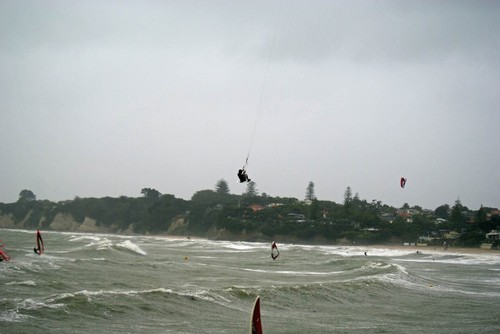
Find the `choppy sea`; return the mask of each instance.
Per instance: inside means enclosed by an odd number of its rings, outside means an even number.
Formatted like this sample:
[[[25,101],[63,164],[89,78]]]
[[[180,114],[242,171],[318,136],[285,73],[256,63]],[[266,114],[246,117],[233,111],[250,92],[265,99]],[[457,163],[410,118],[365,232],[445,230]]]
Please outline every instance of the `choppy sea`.
[[[263,333],[500,333],[500,255],[496,252],[484,254],[465,254],[424,249],[418,253],[413,250],[396,250],[370,247],[312,246],[277,242],[280,252],[279,258],[273,262],[270,256],[271,240],[267,243],[232,242],[198,239],[70,233],[42,231],[46,252],[40,256],[34,253],[35,231],[10,230],[0,229],[0,238],[5,245],[4,249],[13,259],[9,262],[0,262],[0,333],[248,333],[251,309],[256,296],[260,295]]]

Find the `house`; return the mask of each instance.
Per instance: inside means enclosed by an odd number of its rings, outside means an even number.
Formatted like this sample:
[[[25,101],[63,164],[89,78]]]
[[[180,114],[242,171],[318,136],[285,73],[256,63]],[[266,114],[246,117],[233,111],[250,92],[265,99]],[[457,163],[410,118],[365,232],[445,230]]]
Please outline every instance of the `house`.
[[[398,216],[402,217],[406,222],[411,223],[413,221],[412,216],[412,212],[411,214],[410,210],[398,210],[397,215],[398,213]]]
[[[395,216],[393,214],[389,213],[382,213],[380,217],[382,221],[383,221],[391,223],[395,220]]]
[[[491,212],[487,213],[487,220],[491,220],[492,217],[496,215],[499,215],[500,217],[500,210],[496,209],[492,210]]]
[[[249,207],[255,212],[260,211],[264,209],[264,206],[258,204],[254,204]]]
[[[306,222],[304,214],[290,213],[286,216],[291,220],[301,223]]]
[[[447,222],[447,220],[442,218],[438,218],[435,220],[435,224],[441,224]]]
[[[461,234],[455,231],[451,231],[449,232],[444,234],[444,239],[449,239],[453,240],[458,239],[458,238],[460,235]]]
[[[490,241],[496,240],[500,240],[500,232],[497,230],[492,230],[492,231],[486,234],[486,239]]]

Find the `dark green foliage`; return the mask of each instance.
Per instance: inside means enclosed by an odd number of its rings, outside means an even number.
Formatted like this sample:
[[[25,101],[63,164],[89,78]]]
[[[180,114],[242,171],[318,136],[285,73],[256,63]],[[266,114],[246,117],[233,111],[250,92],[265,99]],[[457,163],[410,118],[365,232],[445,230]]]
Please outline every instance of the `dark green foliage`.
[[[26,189],[20,192],[18,201],[21,202],[25,202],[36,201],[36,197],[34,193],[30,190],[26,190]]]
[[[486,209],[481,206],[479,210],[476,212],[475,219],[476,223],[481,224],[483,224],[487,222],[487,213]]]
[[[484,233],[483,233],[479,230],[470,230],[463,233],[462,233],[457,243],[457,245],[467,247],[477,247],[481,245],[481,244],[484,240]]]
[[[345,193],[344,191],[344,206],[346,213],[349,213],[349,209],[351,205],[353,199],[352,198],[352,192],[350,187],[348,186],[346,189]]]
[[[48,201],[38,201],[19,201],[14,203],[6,204],[0,203],[0,211],[3,214],[11,215],[16,222],[24,221],[24,226],[30,228],[43,228],[52,221],[55,215],[55,203]]]
[[[349,186],[344,194],[344,205],[315,199],[303,201],[293,198],[273,197],[267,194],[258,195],[256,191],[239,195],[229,194],[224,180],[219,180],[215,190],[202,190],[195,193],[189,201],[176,198],[172,195],[163,195],[154,189],[145,188],[140,192],[145,196],[136,198],[127,197],[81,198],[62,202],[38,201],[26,190],[17,202],[8,204],[0,203],[0,214],[12,216],[16,223],[23,222],[26,228],[49,228],[56,215],[61,213],[70,215],[81,224],[87,217],[95,220],[97,225],[117,231],[132,230],[137,233],[165,233],[174,221],[188,223],[177,230],[192,235],[204,236],[221,229],[248,238],[270,240],[277,236],[306,241],[336,242],[340,240],[362,244],[400,241],[415,242],[420,239],[427,240],[432,236],[431,244],[442,244],[447,232],[454,231],[459,233],[459,238],[453,241],[454,245],[476,246],[485,241],[485,234],[500,227],[500,219],[493,208],[481,208],[476,211],[469,211],[458,199],[452,209],[447,205],[440,206],[434,212],[422,210],[418,205],[411,208],[406,202],[403,206],[404,212],[375,200],[368,202],[357,195],[353,197]],[[447,222],[436,225],[437,217],[448,217]],[[411,219],[407,214],[411,211]]]
[[[452,207],[450,216],[450,220],[452,228],[457,229],[461,229],[465,227],[466,217],[464,213],[467,209],[464,207],[459,199],[457,199],[454,206]]]
[[[310,181],[307,188],[306,187],[306,192],[305,199],[309,201],[312,201],[316,199],[314,186],[314,182]]]
[[[229,194],[230,192],[228,184],[224,179],[222,179],[216,182],[215,191],[220,194],[230,195]]]
[[[135,217],[139,220],[129,222],[134,224],[134,232],[139,233],[157,233],[166,231],[170,226],[171,222],[178,216],[184,214],[188,207],[185,200],[175,198],[173,195],[164,195],[154,201],[147,203],[142,203],[144,207],[139,208],[143,214],[141,217]]]
[[[444,204],[435,209],[434,213],[436,217],[446,219],[448,219],[450,210],[450,208],[448,204]]]
[[[309,219],[314,221],[318,219],[320,216],[320,210],[318,201],[315,199],[313,199],[308,209],[308,213]]]
[[[245,195],[251,197],[255,197],[258,195],[258,191],[256,187],[256,183],[253,181],[251,181],[247,183],[247,185]]]
[[[153,199],[157,199],[160,198],[161,194],[160,192],[155,189],[149,188],[143,188],[141,191],[142,194],[147,198]]]

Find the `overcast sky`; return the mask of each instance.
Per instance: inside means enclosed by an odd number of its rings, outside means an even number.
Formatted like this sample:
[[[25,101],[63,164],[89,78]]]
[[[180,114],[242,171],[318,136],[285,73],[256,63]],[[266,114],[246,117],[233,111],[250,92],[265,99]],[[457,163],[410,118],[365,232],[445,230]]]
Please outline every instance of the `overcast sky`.
[[[22,189],[30,189],[38,198],[56,201],[78,197],[141,196],[140,190],[147,187],[188,200],[197,190],[214,189],[217,180],[226,179],[232,194],[244,193],[247,185],[238,183],[236,174],[249,153],[248,175],[256,182],[257,190],[272,196],[304,198],[309,181],[314,181],[317,199],[341,202],[347,185],[364,200],[378,200],[398,208],[405,203],[431,209],[443,204],[453,205],[457,197],[472,210],[483,206],[500,207],[500,1],[384,1],[227,0],[132,1],[35,1],[1,0],[0,5],[0,203],[16,202]],[[398,179],[403,176],[408,179],[406,188],[401,190]]]

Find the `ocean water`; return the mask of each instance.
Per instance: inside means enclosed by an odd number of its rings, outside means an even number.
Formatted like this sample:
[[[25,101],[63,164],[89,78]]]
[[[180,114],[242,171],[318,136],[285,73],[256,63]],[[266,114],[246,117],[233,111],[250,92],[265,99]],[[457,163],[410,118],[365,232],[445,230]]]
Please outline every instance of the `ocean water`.
[[[500,256],[496,253],[466,255],[450,251],[445,253],[424,249],[419,253],[412,251],[365,247],[313,246],[277,243],[281,254],[275,262],[270,258],[270,243],[229,242],[179,238],[43,232],[46,251],[41,257],[34,253],[35,231],[0,230],[0,237],[13,260],[0,263],[0,333],[248,333],[251,309],[256,296],[261,295],[261,312],[264,333],[500,333]]]

